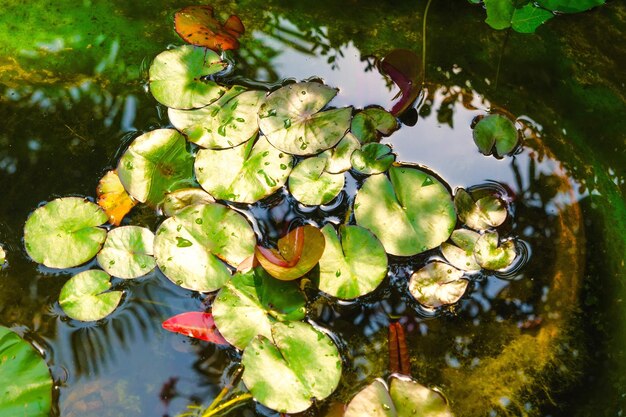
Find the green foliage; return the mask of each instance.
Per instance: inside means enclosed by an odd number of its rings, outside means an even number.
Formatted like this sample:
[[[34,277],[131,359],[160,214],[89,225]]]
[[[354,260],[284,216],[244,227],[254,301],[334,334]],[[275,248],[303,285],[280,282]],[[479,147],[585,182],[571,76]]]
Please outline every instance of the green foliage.
[[[98,270],[86,270],[74,276],[67,281],[62,288],[59,297],[59,303],[64,312],[71,318],[82,321],[94,321],[102,319],[112,313],[120,302],[122,295],[122,291],[107,291],[111,288],[110,277],[106,272]]]
[[[333,200],[343,189],[345,180],[343,174],[332,174],[326,171],[327,159],[323,157],[313,157],[302,160],[293,170],[289,178],[289,191],[300,203],[307,205],[317,205],[326,204]]]
[[[513,122],[506,117],[498,114],[491,114],[481,119],[476,125],[473,130],[473,135],[474,141],[481,152],[486,155],[491,154],[495,146],[497,156],[503,156],[512,152],[515,148],[519,141],[519,134]]]
[[[210,195],[200,188],[185,188],[183,189],[179,189],[167,194],[162,202],[160,208],[166,216],[170,217],[176,214],[187,206],[198,204],[209,204],[215,202],[215,201]]]
[[[412,274],[409,283],[409,290],[411,294],[420,304],[429,309],[434,309],[442,306],[456,303],[463,295],[468,287],[469,281],[462,278],[463,272],[438,260],[429,264]]]
[[[398,122],[392,114],[380,108],[368,108],[354,115],[352,120],[350,129],[353,134],[363,145],[372,142],[378,142],[382,135],[388,136],[394,131],[399,128]]]
[[[459,229],[452,232],[451,239],[455,244],[443,243],[441,246],[442,253],[448,262],[457,268],[466,271],[476,271],[480,270],[480,266],[476,261],[474,254],[474,250],[476,242],[480,237],[478,233],[465,229]]]
[[[144,275],[151,271],[156,265],[153,255],[153,250],[154,234],[147,228],[135,226],[123,226],[109,231],[105,242],[97,257],[98,262],[103,269],[109,274],[120,278],[129,279],[136,278]]]
[[[455,194],[454,199],[454,205],[460,221],[464,223],[469,227],[475,230],[485,230],[494,227],[500,226],[507,219],[507,209],[503,202],[495,195],[487,195],[475,201],[471,194],[463,189],[458,189]]]
[[[351,158],[354,151],[360,148],[360,143],[356,137],[352,133],[348,132],[335,147],[325,151],[318,156],[328,159],[327,160],[325,171],[332,174],[338,174],[347,171],[352,167]]]
[[[474,253],[477,261],[480,266],[486,269],[495,271],[504,269],[512,264],[516,257],[517,256],[514,243],[511,241],[507,241],[500,243],[497,231],[484,234],[476,241]]]
[[[367,143],[359,149],[357,149],[352,153],[351,160],[352,166],[357,172],[368,175],[378,174],[387,171],[391,166],[395,160],[395,155],[389,146],[378,143]]]

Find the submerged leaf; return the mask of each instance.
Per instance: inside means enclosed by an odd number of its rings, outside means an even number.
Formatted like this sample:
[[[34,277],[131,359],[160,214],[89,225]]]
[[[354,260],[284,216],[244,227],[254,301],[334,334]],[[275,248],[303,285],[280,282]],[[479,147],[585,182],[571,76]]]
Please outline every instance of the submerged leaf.
[[[288,184],[290,192],[296,200],[305,205],[321,205],[326,204],[333,200],[340,193],[344,186],[345,179],[343,174],[331,174],[325,170],[328,162],[326,158],[322,157],[313,157],[302,160],[293,170],[290,175]]]
[[[99,270],[86,270],[74,276],[67,281],[62,288],[59,298],[59,303],[64,312],[71,318],[82,321],[94,321],[102,319],[112,313],[118,305],[122,296],[122,291],[107,291],[111,288],[110,277],[106,272]]]
[[[230,345],[223,337],[218,330],[215,325],[213,317],[210,313],[200,312],[185,312],[169,318],[162,323],[162,327],[166,330],[173,332],[182,334],[186,336],[211,342],[218,345],[226,346]]]
[[[352,168],[351,157],[354,151],[360,148],[360,142],[352,133],[348,132],[340,142],[334,147],[325,151],[318,156],[327,159],[325,171],[332,174],[338,174],[347,171]]]
[[[98,204],[105,212],[109,216],[109,221],[112,225],[119,226],[124,217],[137,203],[132,200],[122,184],[115,170],[113,170],[107,172],[99,181],[96,191],[98,199]]]
[[[201,5],[186,7],[175,13],[174,19],[176,31],[181,38],[190,44],[198,46],[205,47],[217,52],[239,48],[239,43],[237,39],[244,33],[245,29],[240,19],[235,15],[231,15],[224,24],[220,23],[214,16],[213,8],[210,6]]]
[[[362,145],[373,142],[378,142],[383,135],[385,136],[389,135],[394,131],[399,128],[399,124],[393,115],[385,110],[378,108],[367,108],[355,115],[352,120],[350,130]]]
[[[530,3],[522,7],[515,10],[511,20],[511,25],[514,30],[520,33],[534,33],[537,28],[544,23],[554,17],[554,14],[547,10],[537,7],[534,4]]]
[[[547,9],[558,12],[567,13],[578,13],[606,3],[606,0],[537,0],[537,3],[541,6]]]
[[[474,141],[481,152],[485,155],[491,154],[494,147],[495,146],[497,156],[503,156],[513,151],[519,142],[519,134],[513,122],[508,118],[499,114],[491,114],[481,119],[473,128],[473,135]]]
[[[474,253],[477,261],[480,266],[486,269],[495,271],[504,269],[511,265],[515,259],[517,255],[513,241],[506,241],[500,244],[498,234],[494,232],[492,233],[486,233],[479,238],[476,243]]]
[[[395,160],[396,156],[392,153],[392,149],[388,145],[384,145],[379,143],[368,143],[361,148],[354,151],[351,158],[352,167],[358,172],[368,175],[378,174],[387,171]]]
[[[198,204],[209,204],[216,201],[205,191],[199,188],[185,188],[183,189],[179,189],[167,194],[160,205],[161,209],[166,216],[171,217],[186,207]]]
[[[447,261],[457,268],[466,271],[477,271],[481,269],[480,265],[476,261],[474,254],[475,245],[480,236],[478,233],[465,229],[458,229],[453,232],[451,236],[452,241],[456,244],[456,246],[448,243],[443,243],[441,247],[443,254]]]
[[[430,389],[409,378],[393,376],[391,380],[389,393],[393,402],[396,407],[398,417],[420,416],[421,417],[453,417],[445,399],[439,392]]]
[[[422,67],[420,64],[420,59],[413,51],[405,49],[395,49],[385,56],[381,62],[380,66],[383,73],[387,74],[400,90],[399,96],[401,96],[400,100],[392,106],[391,113],[395,116],[399,116],[403,113],[413,104],[419,95],[421,88],[420,78],[422,74]]]
[[[398,373],[404,375],[411,376],[411,371],[410,358],[403,327],[399,322],[395,322],[389,324],[389,335],[388,340],[390,359],[389,363],[390,363],[389,369],[391,373]]]
[[[431,309],[437,308],[442,306],[456,303],[463,295],[469,283],[467,279],[462,279],[463,272],[453,267],[442,262],[435,261],[426,265],[418,271],[412,274],[409,283],[409,290],[412,296],[421,304],[425,307]]]
[[[384,382],[377,379],[360,391],[350,402],[347,407],[344,417],[398,417],[397,411]]]
[[[475,230],[485,230],[494,227],[500,226],[507,218],[507,210],[501,199],[494,195],[488,195],[479,199],[478,201],[474,201],[473,197],[465,190],[461,188],[456,191],[454,199],[454,203],[459,219],[469,227]]]
[[[147,228],[135,226],[125,226],[110,230],[107,235],[103,248],[97,256],[98,264],[109,274],[120,278],[129,279],[136,278],[144,275],[151,271],[157,265],[153,256],[153,250],[154,234]]]

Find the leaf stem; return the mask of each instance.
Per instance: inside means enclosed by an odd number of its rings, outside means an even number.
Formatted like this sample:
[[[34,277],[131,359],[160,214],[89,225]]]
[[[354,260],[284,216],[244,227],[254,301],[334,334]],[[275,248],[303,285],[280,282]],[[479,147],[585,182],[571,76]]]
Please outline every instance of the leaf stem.
[[[422,43],[423,41],[422,50],[422,85],[425,85],[426,75],[426,28],[428,12],[431,4],[433,0],[428,0],[425,10],[422,25]]]
[[[229,383],[225,386],[222,389],[209,406],[205,411],[205,414],[203,414],[203,417],[209,412],[215,409],[219,408],[218,405],[223,399],[226,395],[238,382],[243,370],[243,367],[239,366],[235,371]]]
[[[222,411],[240,402],[246,401],[253,398],[251,393],[245,393],[231,399],[231,400],[227,401],[212,409],[208,409],[203,413],[201,417],[211,417],[216,415]]]

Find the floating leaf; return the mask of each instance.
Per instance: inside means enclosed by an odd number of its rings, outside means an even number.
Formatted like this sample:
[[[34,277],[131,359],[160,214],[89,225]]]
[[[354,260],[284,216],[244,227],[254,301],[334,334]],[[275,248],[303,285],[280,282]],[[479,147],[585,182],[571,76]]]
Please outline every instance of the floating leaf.
[[[167,194],[163,200],[160,207],[164,214],[169,217],[173,216],[186,207],[198,204],[209,204],[216,201],[205,191],[199,188],[183,188],[185,189],[180,189]]]
[[[456,246],[448,243],[443,243],[441,246],[442,252],[447,261],[457,268],[466,271],[477,271],[481,269],[480,265],[476,261],[474,254],[475,245],[480,236],[478,233],[465,229],[458,229],[453,232],[451,236],[452,241],[456,244]]]
[[[361,148],[354,151],[351,158],[351,163],[353,168],[360,173],[368,175],[377,174],[384,172],[392,165],[396,158],[389,146],[378,143],[368,143]]]
[[[469,227],[476,230],[484,230],[501,225],[506,220],[507,214],[507,210],[503,202],[499,198],[494,195],[488,195],[475,202],[469,193],[463,189],[458,189],[455,194],[454,203],[459,219]]]
[[[261,265],[269,274],[278,279],[283,280],[294,280],[306,274],[317,264],[324,251],[325,243],[324,237],[318,228],[310,225],[306,225],[295,229],[278,241],[278,250],[269,249],[259,246],[256,249],[256,256]]]
[[[189,186],[193,181],[193,157],[187,149],[185,138],[174,129],[158,129],[146,133],[135,139],[119,160],[117,172],[122,183],[130,195],[137,200],[155,206],[162,201],[165,195],[169,192]]]
[[[352,168],[351,157],[353,152],[361,146],[359,141],[352,133],[348,132],[335,147],[327,150],[320,154],[319,157],[326,158],[327,161],[325,171],[332,174],[338,174],[347,171]]]
[[[223,70],[227,66],[215,52],[189,45],[184,45],[161,53],[156,57],[150,67],[149,72],[150,91],[156,100],[167,107],[181,109],[189,109],[203,107],[217,100],[224,92],[224,88],[212,81],[203,78]]]
[[[498,235],[495,231],[491,233],[486,233],[479,238],[476,243],[474,253],[477,261],[480,266],[486,269],[495,271],[504,269],[511,265],[517,256],[515,246],[512,240],[503,242],[499,245],[499,240]]]
[[[86,270],[74,276],[67,281],[62,288],[60,293],[59,300],[60,305],[64,312],[71,318],[82,321],[94,321],[102,319],[112,313],[118,305],[122,296],[122,291],[107,291],[111,288],[110,277],[106,272],[99,270]]]
[[[303,411],[310,407],[314,399],[323,400],[335,390],[341,377],[342,365],[340,356],[336,346],[328,336],[308,324],[300,322],[281,323],[277,322],[272,325],[270,338],[260,335],[253,339],[243,352],[242,363],[245,368],[241,378],[256,400],[268,407],[283,413],[295,413]]]
[[[103,247],[97,257],[98,262],[103,269],[110,275],[126,279],[136,278],[145,275],[153,269],[156,265],[153,255],[153,250],[154,234],[147,228],[135,226],[123,226],[109,231]]]
[[[511,23],[511,19],[515,10],[515,6],[512,0],[484,0],[487,16],[485,22],[495,29],[500,30],[510,27]]]
[[[45,361],[33,346],[6,327],[0,326],[0,417],[41,417],[50,415],[52,403],[52,395],[53,381]]]
[[[372,417],[398,417],[395,407],[384,382],[378,379],[376,379],[369,385],[360,391],[349,403],[345,413],[343,417],[361,417],[365,416]]]
[[[214,150],[204,149],[199,151],[196,158],[195,167],[196,176],[201,186],[210,194],[217,199],[246,203],[253,203],[274,193],[284,185],[292,169],[293,157],[272,147],[265,137],[261,136],[255,141],[250,141],[234,148],[222,150]]]
[[[421,304],[425,307],[431,309],[437,308],[442,306],[456,303],[463,295],[469,283],[467,279],[462,279],[463,272],[449,265],[442,262],[435,261],[429,264],[412,274],[409,283],[409,290],[412,296]]]
[[[213,317],[210,313],[200,312],[185,312],[169,318],[162,323],[162,327],[166,330],[173,332],[182,334],[186,336],[211,342],[218,345],[228,346],[229,344],[220,333],[216,327]]]
[[[157,264],[164,274],[174,283],[184,288],[205,292],[217,290],[230,278],[231,273],[225,263],[235,266],[254,253],[256,237],[251,227],[245,218],[233,210],[220,204],[210,204],[189,206],[164,221],[158,228],[154,244],[154,253]]]
[[[576,13],[588,10],[594,7],[599,6],[606,3],[606,0],[537,0],[538,4],[543,7],[550,10],[563,13]]]
[[[456,223],[456,216],[450,193],[446,187],[436,178],[419,169],[406,166],[394,166],[389,169],[389,178],[383,174],[374,175],[366,179],[355,199],[355,215],[357,224],[372,231],[382,243],[387,253],[399,256],[411,256],[436,247],[448,239]]]
[[[0,247],[0,268],[4,267],[6,263],[6,252],[2,246],[1,244]]]
[[[239,349],[244,349],[255,336],[260,335],[271,338],[271,324],[277,321],[293,321],[302,320],[305,316],[305,307],[306,299],[295,282],[285,282],[277,280],[268,275],[262,268],[258,267],[244,273],[237,273],[232,278],[219,292],[213,304],[212,310],[215,323],[226,340]]]
[[[201,47],[205,47],[218,52],[239,48],[239,43],[237,39],[244,33],[245,29],[240,19],[235,15],[231,15],[223,25],[214,16],[213,8],[205,5],[186,7],[176,12],[174,17],[175,29],[179,36],[188,43]]]
[[[367,108],[355,115],[352,120],[350,130],[359,141],[363,144],[374,142],[378,142],[383,135],[387,136],[400,127],[395,117],[390,113],[383,109],[377,108]]]
[[[405,112],[413,103],[417,98],[421,90],[421,86],[420,79],[422,75],[422,67],[420,64],[420,59],[413,51],[405,49],[395,49],[385,56],[381,62],[380,67],[383,73],[387,74],[395,84],[399,87],[400,91],[396,98],[400,96],[400,100],[392,106],[391,112],[394,116],[398,116]]]
[[[107,172],[100,180],[96,190],[98,199],[97,201],[99,206],[102,207],[109,218],[109,223],[118,227],[124,217],[137,203],[129,197],[115,170]]]
[[[516,31],[520,33],[534,33],[537,28],[541,25],[555,16],[552,12],[535,6],[534,4],[529,3],[522,7],[514,10],[511,20],[511,27]],[[501,155],[504,153],[497,152]]]
[[[319,289],[335,297],[343,299],[352,299],[369,293],[376,289],[385,277],[387,272],[387,256],[383,247],[379,240],[368,230],[358,226],[340,226],[339,237],[332,224],[328,224],[321,229],[325,239],[325,246],[323,254],[319,262],[320,268]]]
[[[282,151],[295,155],[312,155],[333,147],[342,139],[349,128],[352,108],[341,108],[320,112],[337,93],[337,90],[315,82],[306,82],[287,85],[275,91],[269,95],[261,106],[259,116],[259,123],[261,130],[267,137],[271,144]]]
[[[24,229],[24,241],[27,252],[33,260],[46,266],[54,268],[69,268],[85,263],[97,254],[106,237],[107,231],[98,227],[107,221],[108,217],[98,205],[77,197],[68,197],[56,199],[35,210],[27,219]]]
[[[302,160],[294,169],[289,177],[289,190],[293,197],[301,203],[307,205],[321,205],[329,203],[340,193],[344,186],[345,179],[343,174],[333,174],[326,172],[327,159],[323,157],[313,157]]]
[[[491,114],[481,119],[473,128],[473,135],[474,141],[481,152],[485,155],[491,154],[494,147],[498,156],[503,156],[513,151],[519,142],[519,137],[518,132],[513,122],[505,116],[498,114]]]
[[[169,109],[168,113],[171,123],[187,137],[189,141],[193,142],[204,148],[217,149],[231,148],[247,141],[256,136],[259,130],[257,116],[262,100],[265,96],[265,91],[246,91],[245,87],[234,85],[223,96],[213,103],[200,109],[186,110]]]

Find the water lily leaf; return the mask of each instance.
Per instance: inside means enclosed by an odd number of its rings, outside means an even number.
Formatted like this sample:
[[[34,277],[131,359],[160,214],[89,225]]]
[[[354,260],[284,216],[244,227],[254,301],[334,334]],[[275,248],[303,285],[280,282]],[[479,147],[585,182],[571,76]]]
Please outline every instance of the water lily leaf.
[[[285,413],[295,413],[303,411],[310,407],[314,399],[323,400],[335,390],[341,377],[342,363],[337,347],[328,336],[308,324],[301,322],[291,322],[287,323],[275,322],[271,329],[272,337],[258,336],[246,347],[242,359],[244,370],[242,377],[243,381],[256,400],[269,408]]]
[[[439,180],[418,168],[403,166],[394,166],[389,169],[389,178],[383,174],[374,175],[367,178],[355,199],[354,211],[357,224],[372,231],[382,243],[387,253],[399,256],[411,256],[436,247],[448,239],[456,223],[456,215],[451,196],[448,190]]]
[[[508,241],[502,242],[499,246],[499,238],[497,232],[493,232],[489,233],[486,233],[480,237],[476,243],[474,254],[479,265],[485,269],[495,271],[504,269],[512,264],[516,257],[516,250],[513,241]]]
[[[396,97],[401,97],[392,107],[391,112],[394,116],[398,116],[405,112],[415,101],[419,95],[422,87],[420,80],[422,73],[421,59],[412,51],[405,49],[395,49],[385,56],[381,62],[380,67],[383,73],[387,74],[391,79],[400,89],[400,93]]]
[[[271,324],[277,321],[295,321],[302,320],[305,316],[305,307],[306,299],[295,282],[285,282],[274,279],[261,268],[257,267],[245,273],[237,273],[232,278],[219,292],[213,304],[212,310],[215,323],[226,340],[239,349],[244,349],[256,335],[261,335],[271,339]]]
[[[120,278],[129,279],[136,278],[144,275],[151,271],[156,265],[153,255],[153,250],[154,234],[147,228],[135,226],[123,226],[109,231],[106,240],[102,249],[97,256],[98,262],[105,271],[109,274]]]
[[[220,204],[210,204],[189,206],[167,219],[159,226],[154,243],[154,253],[157,264],[163,273],[174,283],[184,288],[205,292],[217,290],[230,278],[231,274],[225,263],[235,266],[254,253],[256,237],[252,228],[244,217],[233,210]]]
[[[301,203],[307,205],[320,205],[329,203],[340,193],[344,186],[345,179],[343,174],[332,174],[326,171],[327,159],[322,157],[313,157],[302,160],[294,169],[289,177],[289,190],[293,197]]]
[[[364,416],[373,417],[397,417],[398,415],[395,406],[383,381],[377,379],[360,391],[349,403],[345,413],[344,417],[360,417]]]
[[[4,267],[6,263],[6,252],[2,245],[0,245],[0,268]]]
[[[235,85],[216,101],[208,106],[199,109],[185,110],[169,109],[168,113],[171,123],[187,137],[189,141],[193,142],[204,148],[217,149],[224,149],[233,147],[245,142],[256,136],[259,130],[257,116],[262,100],[265,96],[265,91],[246,91],[245,87]]]
[[[353,152],[361,146],[359,141],[352,133],[348,132],[335,147],[327,150],[320,154],[319,157],[326,158],[327,161],[325,171],[332,174],[337,174],[345,172],[352,168],[351,157]]]
[[[325,239],[325,246],[323,254],[319,262],[320,267],[319,290],[338,298],[345,299],[353,299],[371,292],[376,289],[385,277],[387,272],[387,256],[381,242],[369,231],[359,226],[340,226],[339,237],[332,224],[328,224],[321,229]]]
[[[498,114],[492,114],[483,118],[474,126],[473,133],[474,141],[481,152],[485,155],[491,154],[494,147],[498,156],[502,156],[508,154],[514,150],[519,141],[519,137],[518,132],[513,122],[505,116]]]
[[[457,268],[466,271],[477,271],[481,269],[480,265],[476,261],[474,254],[475,245],[480,236],[479,234],[473,231],[465,229],[459,229],[452,232],[451,239],[456,245],[445,243],[441,245],[442,252],[447,261]]]
[[[294,280],[308,273],[318,262],[324,252],[325,240],[321,231],[315,227],[310,225],[307,225],[296,228],[278,241],[278,250],[270,249],[259,246],[256,249],[256,256],[260,264],[270,275],[280,280]]]
[[[188,45],[184,45],[173,49],[167,50],[159,54],[152,63],[149,70],[149,83],[151,93],[158,102],[170,108],[189,109],[203,107],[217,100],[224,92],[224,88],[212,81],[203,78],[223,70],[227,65],[222,61],[217,53],[209,50]]]
[[[118,227],[124,217],[137,203],[128,195],[115,170],[107,172],[99,181],[96,191],[98,199],[97,202],[103,209],[109,218],[109,223]]]
[[[119,160],[117,171],[120,179],[125,188],[132,197],[139,201],[155,206],[162,201],[165,195],[169,192],[189,186],[193,181],[193,157],[187,149],[184,137],[174,129],[159,129],[145,133],[135,139]]]
[[[396,408],[398,417],[408,417],[412,416],[429,417],[453,417],[445,399],[441,394],[424,386],[409,378],[393,376],[391,378],[389,393]]]
[[[197,204],[208,204],[216,201],[205,191],[199,188],[183,188],[185,189],[180,189],[167,194],[163,200],[160,207],[162,211],[166,216],[171,217],[186,207]]]
[[[455,194],[454,201],[455,206],[459,219],[469,227],[476,230],[484,230],[501,225],[506,220],[507,214],[507,210],[503,202],[497,197],[493,195],[488,195],[475,201],[469,193],[463,189],[458,189]]]
[[[215,325],[213,317],[211,313],[199,312],[185,312],[169,318],[162,323],[162,327],[166,330],[173,332],[178,333],[194,338],[207,341],[218,345],[229,346],[229,344],[220,333]]]
[[[389,325],[388,339],[389,361],[389,371],[392,373],[400,373],[403,375],[411,375],[411,371],[410,356],[406,340],[404,329],[401,323],[397,322],[391,322]]]
[[[237,39],[244,33],[245,29],[240,19],[235,15],[231,15],[225,23],[221,24],[214,16],[213,8],[205,5],[193,6],[186,7],[176,12],[174,17],[175,29],[179,36],[188,43],[198,46],[205,47],[218,52],[239,48],[239,43]]]
[[[271,144],[282,151],[294,155],[312,155],[333,147],[343,138],[350,125],[352,107],[329,110],[320,112],[336,94],[338,90],[315,82],[306,82],[287,85],[271,93],[260,107],[259,116],[259,123],[261,130],[267,137]]]
[[[552,12],[538,7],[531,3],[529,3],[522,7],[514,10],[511,20],[511,25],[514,30],[520,33],[534,33],[537,28],[541,25],[555,16]],[[497,152],[501,155],[504,153]]]
[[[52,393],[53,381],[46,363],[39,353],[29,344],[8,328],[0,326],[0,417],[40,417],[50,415],[52,403]]]
[[[255,141],[250,141],[234,148],[222,150],[215,150],[203,149],[198,152],[195,163],[195,169],[197,180],[204,189],[215,198],[225,200],[243,203],[254,203],[272,194],[283,186],[287,180],[293,164],[293,157],[272,147],[265,137],[261,136]]]
[[[369,175],[382,173],[389,169],[395,160],[396,156],[392,153],[392,149],[388,145],[384,145],[379,143],[368,143],[361,148],[354,151],[351,158],[352,167],[357,171],[363,174]]]
[[[54,268],[69,268],[85,263],[97,254],[106,237],[107,231],[98,227],[107,221],[108,217],[98,205],[77,197],[68,197],[56,199],[35,210],[27,219],[24,229],[24,241],[27,252],[33,260],[46,266]]]
[[[354,115],[352,120],[350,130],[361,143],[365,144],[373,142],[378,142],[383,135],[387,136],[400,127],[395,117],[390,113],[383,109],[377,108],[368,108]]]
[[[108,291],[111,286],[109,273],[99,270],[86,270],[72,277],[65,283],[60,292],[59,301],[61,307],[68,316],[76,320],[85,321],[94,321],[102,319],[112,313],[118,305],[122,296],[122,291]]]
[[[606,3],[606,0],[538,0],[537,3],[541,6],[547,9],[558,12],[565,13],[576,13],[588,10],[592,8]]]
[[[499,30],[508,28],[511,24],[511,19],[515,10],[515,6],[512,0],[484,0],[487,16],[485,22],[495,29]]]
[[[409,283],[409,290],[412,296],[421,304],[425,307],[432,309],[443,306],[456,303],[463,295],[469,283],[467,279],[462,279],[463,272],[450,265],[436,261],[428,264],[412,274]]]

